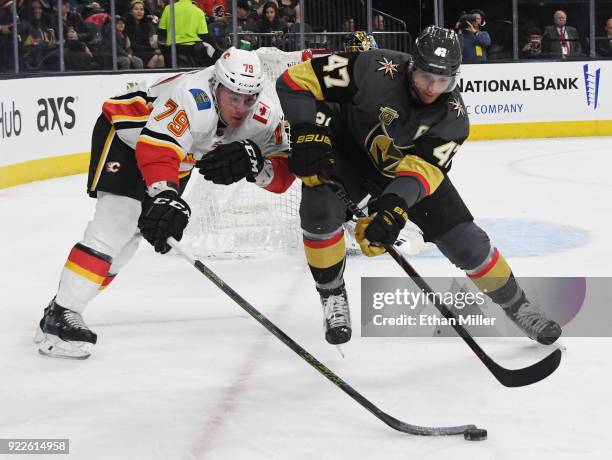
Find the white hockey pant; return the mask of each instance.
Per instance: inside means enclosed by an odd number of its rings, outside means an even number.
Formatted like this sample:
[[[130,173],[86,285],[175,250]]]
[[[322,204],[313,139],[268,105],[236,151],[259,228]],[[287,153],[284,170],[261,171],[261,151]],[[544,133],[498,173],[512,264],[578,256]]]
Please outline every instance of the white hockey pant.
[[[88,224],[83,238],[72,250],[62,271],[56,299],[57,303],[63,307],[82,313],[86,307],[101,290],[105,288],[122,267],[133,257],[141,238],[137,225],[141,210],[141,203],[135,199],[99,191],[93,219]]]

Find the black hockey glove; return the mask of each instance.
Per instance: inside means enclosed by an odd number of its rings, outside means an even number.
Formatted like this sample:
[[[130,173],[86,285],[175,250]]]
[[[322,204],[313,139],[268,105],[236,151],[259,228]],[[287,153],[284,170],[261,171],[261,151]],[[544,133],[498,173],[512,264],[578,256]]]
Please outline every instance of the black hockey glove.
[[[156,252],[164,254],[168,252],[171,248],[166,241],[168,237],[173,237],[177,240],[181,239],[191,213],[190,208],[184,200],[173,190],[166,190],[161,192],[154,197],[146,196],[143,202],[142,211],[138,222],[138,226],[143,236],[150,244],[154,246]]]
[[[379,255],[385,252],[383,245],[392,245],[396,240],[400,232],[405,225],[408,219],[406,203],[404,199],[395,194],[384,194],[376,201],[374,210],[377,214],[364,218],[359,218],[356,225],[355,232],[355,237],[363,253],[368,256],[374,256]]]
[[[262,170],[264,163],[264,159],[259,148],[254,142],[247,139],[248,140],[237,141],[219,146],[205,155],[196,164],[204,178],[218,184],[222,184],[226,185],[234,183],[244,178],[250,182],[254,182],[257,174]]]
[[[291,153],[288,159],[288,166],[289,170],[298,176],[305,178],[312,176],[316,176],[321,173],[328,172],[332,169],[334,162],[331,150],[332,146],[328,128],[312,124],[298,124],[291,126]]]

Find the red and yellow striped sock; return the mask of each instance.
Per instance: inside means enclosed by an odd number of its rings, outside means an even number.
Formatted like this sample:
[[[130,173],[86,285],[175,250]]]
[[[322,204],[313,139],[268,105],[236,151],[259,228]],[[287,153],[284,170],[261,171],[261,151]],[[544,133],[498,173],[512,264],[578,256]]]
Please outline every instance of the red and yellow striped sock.
[[[341,278],[344,270],[345,252],[345,248],[344,231],[341,229],[330,237],[323,239],[315,239],[304,236],[304,247],[307,260],[314,279],[317,284],[327,284]]]

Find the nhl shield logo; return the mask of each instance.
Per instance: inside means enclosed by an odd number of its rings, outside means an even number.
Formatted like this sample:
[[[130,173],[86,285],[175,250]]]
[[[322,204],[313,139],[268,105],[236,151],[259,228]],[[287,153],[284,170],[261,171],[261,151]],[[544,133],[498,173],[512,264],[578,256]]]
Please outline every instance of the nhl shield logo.
[[[379,119],[385,126],[389,126],[395,119],[399,118],[399,115],[397,111],[389,107],[380,107]]]

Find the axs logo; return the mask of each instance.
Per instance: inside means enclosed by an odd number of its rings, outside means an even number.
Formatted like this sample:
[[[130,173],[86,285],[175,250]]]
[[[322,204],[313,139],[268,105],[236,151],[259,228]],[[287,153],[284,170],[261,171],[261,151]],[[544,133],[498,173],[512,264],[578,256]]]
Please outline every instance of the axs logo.
[[[37,127],[40,132],[53,130],[57,127],[62,135],[64,134],[64,128],[71,129],[75,126],[76,118],[72,105],[75,101],[75,97],[69,96],[68,97],[42,98],[37,101],[40,108],[37,117]]]

